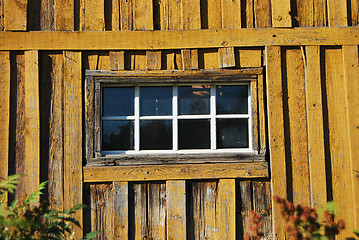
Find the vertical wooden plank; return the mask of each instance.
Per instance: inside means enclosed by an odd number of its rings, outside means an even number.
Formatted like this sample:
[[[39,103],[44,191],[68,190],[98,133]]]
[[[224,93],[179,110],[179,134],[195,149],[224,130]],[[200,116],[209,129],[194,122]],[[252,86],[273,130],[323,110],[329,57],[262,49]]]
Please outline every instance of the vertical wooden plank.
[[[267,28],[271,26],[271,13],[270,0],[254,0],[254,11],[255,27],[258,28]]]
[[[232,29],[241,28],[241,5],[240,0],[221,0],[222,18],[222,28],[227,29]]]
[[[253,28],[254,26],[254,5],[253,0],[246,0],[246,28]]]
[[[113,200],[113,184],[90,184],[91,204],[91,224],[94,229],[91,231],[102,231],[98,234],[97,234],[95,239],[105,239],[109,240],[114,239],[114,223]]]
[[[219,62],[218,50],[216,49],[199,49],[198,52],[198,68],[203,69],[218,69],[219,64],[218,60]]]
[[[4,31],[4,1],[0,1],[0,31]]]
[[[10,103],[10,52],[0,52],[0,113],[1,111],[0,120],[0,164],[1,162],[0,170],[0,179],[7,179],[8,175],[9,155],[9,139]]]
[[[61,31],[66,30],[74,30],[75,25],[74,22],[75,21],[74,16],[75,10],[74,5],[74,1],[64,0],[54,0],[54,22],[55,30]]]
[[[347,1],[327,0],[328,12],[328,21],[329,27],[344,26],[348,26],[347,7]]]
[[[84,30],[87,31],[103,31],[105,28],[105,15],[104,17],[105,11],[105,6],[104,1],[90,0],[83,0],[84,16],[83,22],[84,24]]]
[[[271,197],[270,182],[266,181],[267,180],[261,181],[254,180],[256,181],[252,181],[253,191],[253,210],[258,214],[262,216],[263,228],[262,228],[264,236],[264,239],[271,239],[273,238],[272,233],[272,219],[271,212],[272,214],[271,203]]]
[[[354,225],[354,230],[359,228],[359,160],[359,111],[358,113],[359,106],[359,101],[357,95],[359,91],[359,65],[358,46],[354,45],[346,46],[344,44],[343,49],[344,73],[346,96],[347,113],[348,125],[349,143],[350,159],[350,170],[352,185],[352,194],[354,206],[353,205]]]
[[[120,19],[120,0],[111,0],[112,2],[112,18],[111,16],[112,24],[112,31],[117,31],[121,30]]]
[[[267,139],[266,119],[265,100],[265,87],[264,82],[265,80],[263,74],[259,75],[258,76],[257,82],[258,94],[258,107],[259,127],[259,144],[260,154],[265,154],[266,152]]]
[[[186,30],[195,29],[201,29],[201,19],[200,0],[195,0],[189,1],[183,0],[182,3],[182,29]]]
[[[207,0],[208,18],[208,24],[207,28],[210,29],[218,29],[222,28],[222,17],[221,4],[221,0]],[[202,10],[201,10],[202,12],[204,11]]]
[[[4,0],[4,30],[9,31],[13,30],[20,31],[26,31],[27,27],[27,10],[28,0]]]
[[[128,201],[129,195],[128,182],[113,182],[113,204],[114,210],[113,215],[113,219],[114,227],[113,225],[114,233],[114,239],[128,239],[128,235],[129,223],[128,221],[129,217],[129,206]]]
[[[166,181],[166,191],[167,213],[167,239],[170,240],[182,239],[186,239],[186,184],[185,180],[180,180],[176,181]]]
[[[181,51],[183,67],[183,70],[196,69],[198,69],[198,50],[194,49],[182,49]]]
[[[135,240],[140,240],[144,239],[149,238],[149,234],[147,226],[147,204],[148,204],[147,200],[148,184],[146,183],[141,183],[139,184],[134,184],[134,192],[135,224]]]
[[[236,179],[220,179],[218,185],[219,218],[218,216],[219,224],[219,233],[220,239],[225,239],[227,240],[232,239],[236,239]]]
[[[323,207],[326,202],[327,198],[326,179],[325,164],[324,134],[323,123],[322,89],[321,83],[320,52],[320,46],[307,46],[306,51],[305,85],[306,99],[308,146],[308,155],[310,175],[310,187],[311,207]]]
[[[259,121],[258,102],[258,79],[251,81],[250,92],[251,90],[251,102],[252,122],[252,148],[257,152],[258,152],[260,148],[259,143]]]
[[[125,68],[125,51],[109,51],[110,59],[111,70],[116,71],[120,70],[124,70]]]
[[[182,0],[163,0],[165,1],[161,1],[160,16],[160,20],[161,30],[178,30],[182,29],[182,25],[181,12]]]
[[[351,7],[350,5],[351,13],[351,26],[358,26],[359,24],[359,0],[351,0]]]
[[[54,30],[54,4],[53,0],[48,0],[50,1],[41,1],[40,18],[40,29],[43,31],[48,30],[46,31]]]
[[[120,0],[120,21],[121,30],[133,30],[133,0]]]
[[[133,29],[136,30],[152,30],[154,29],[153,22],[153,1],[143,0],[137,0],[132,2],[133,10],[133,18],[134,16],[133,24]]]
[[[148,183],[148,220],[147,224],[149,229],[148,230],[150,239],[166,240],[166,183]]]
[[[351,231],[354,227],[353,208],[353,201],[352,182],[350,164],[349,140],[346,98],[343,65],[343,59],[338,57],[342,54],[342,49],[338,48],[327,48],[325,52],[326,86],[329,130],[329,138],[331,162],[333,196],[333,198],[338,207],[337,212],[338,216],[346,220],[346,229],[340,233],[339,238],[343,238],[351,235]]]
[[[217,216],[218,217],[217,209],[216,208],[218,195],[217,190],[217,182],[196,182],[192,184],[193,205],[193,209],[194,239],[218,239],[218,233],[219,229]]]
[[[313,27],[314,25],[314,10],[315,12],[314,5],[314,0],[302,0],[295,3],[297,3],[297,7],[298,19],[299,27]]]
[[[79,203],[82,203],[82,69],[81,52],[74,52],[66,51],[63,53],[64,61],[64,130],[64,207],[69,208]],[[81,223],[82,221],[82,211],[78,211],[75,215],[77,220]],[[81,231],[76,231],[76,237],[80,238],[82,234]]]
[[[48,69],[50,76],[50,90],[51,94],[49,116],[49,136],[48,140],[49,144],[48,169],[48,177],[49,181],[48,186],[49,202],[54,209],[63,210],[64,201],[63,190],[63,176],[64,170],[63,159],[64,161],[63,148],[63,112],[64,105],[63,103],[64,99],[63,92],[64,87],[63,78],[63,54],[50,54],[45,56],[48,60]]]
[[[161,51],[146,51],[146,60],[147,70],[161,70]]]
[[[292,27],[292,21],[290,13],[291,11],[290,0],[273,0],[271,1],[272,11],[272,26],[275,27]]]
[[[218,51],[218,56],[219,68],[225,68],[232,67],[236,65],[235,59],[234,48],[232,47],[228,47],[230,48],[219,48]]]
[[[24,173],[24,181],[26,188],[26,192],[30,194],[36,191],[38,187],[40,180],[40,166],[39,162],[40,156],[40,135],[39,96],[39,64],[38,51],[26,51],[25,54],[25,150]]]
[[[271,175],[272,196],[277,195],[286,198],[287,196],[286,184],[287,186],[286,173],[285,145],[284,132],[283,107],[283,96],[281,64],[281,48],[278,46],[268,46],[266,49],[266,64],[267,84],[266,82],[267,90],[267,107],[269,126],[269,145],[270,149]],[[284,221],[281,216],[279,206],[272,204],[273,212],[273,222],[274,226],[273,231],[273,235],[274,239],[284,239]]]
[[[240,191],[240,204],[236,204],[238,205],[236,206],[240,208],[239,225],[240,223],[244,233],[249,231],[248,227],[250,226],[250,220],[249,211],[252,210],[252,192],[251,181],[245,181],[241,180],[238,185],[239,185],[239,187],[237,191]]]
[[[315,1],[314,2],[314,27],[318,27],[327,26],[327,4],[326,0],[317,0]]]
[[[235,49],[235,53],[237,56],[237,60],[236,64],[238,68],[257,67],[261,67],[262,65],[262,49],[258,48],[237,48]]]
[[[303,56],[301,50],[297,47],[292,49],[286,49],[285,53],[286,59],[286,74],[288,97],[288,108],[284,111],[288,111],[289,119],[289,130],[291,154],[291,163],[293,174],[292,173],[293,196],[293,203],[295,204],[310,205],[310,196],[309,191],[310,187],[309,176],[308,155],[307,136],[307,130],[305,98],[304,66],[303,61]]]

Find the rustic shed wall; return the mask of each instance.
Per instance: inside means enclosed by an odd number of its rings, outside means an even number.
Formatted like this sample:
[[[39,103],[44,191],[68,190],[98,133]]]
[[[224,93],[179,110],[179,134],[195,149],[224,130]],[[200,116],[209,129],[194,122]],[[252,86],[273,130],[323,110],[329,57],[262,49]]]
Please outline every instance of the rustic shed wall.
[[[15,173],[24,173],[15,197],[22,197],[32,192],[40,181],[49,180],[47,197],[54,208],[63,209],[82,201],[92,208],[77,216],[84,223],[85,231],[98,229],[102,230],[100,239],[142,239],[146,236],[155,239],[227,239],[240,238],[248,226],[248,209],[254,209],[264,214],[267,238],[284,239],[283,221],[275,204],[272,211],[271,195],[278,195],[297,203],[319,207],[329,200],[335,200],[338,206],[338,215],[346,220],[347,226],[341,237],[349,236],[353,228],[359,228],[359,160],[359,115],[359,101],[356,95],[359,91],[358,22],[359,0],[245,0],[154,0],[105,0],[0,0],[1,51],[0,56],[0,160],[0,177]],[[84,120],[88,115],[85,77],[84,70],[131,70],[218,69],[227,68],[247,68],[262,67],[266,70],[255,83],[259,94],[256,109],[267,118],[258,121],[261,135],[257,138],[263,152],[267,152],[270,169],[269,178],[246,179],[179,180],[85,183],[82,168],[85,164]],[[29,36],[27,31],[99,31],[94,37],[101,38],[101,31],[141,31],[143,48],[118,45],[112,49],[91,46],[91,40],[80,42],[81,48],[59,48],[64,39],[48,42],[46,36],[38,39],[40,48],[32,48],[32,38],[16,39]],[[188,41],[195,46],[206,29],[235,29],[268,28],[262,35],[265,39],[249,38],[243,35],[243,42],[227,38],[222,45],[208,43],[208,47],[183,49],[180,42],[174,42],[172,47],[153,47],[146,32],[150,30],[174,30],[178,37],[183,30],[193,30],[193,39]],[[309,28],[305,37],[296,37],[289,32],[279,32],[278,27],[328,27],[329,35],[317,35],[323,29]],[[17,40],[30,43],[29,47],[16,45]],[[348,31],[345,41],[337,31]],[[9,35],[16,31],[25,31],[16,36]],[[345,29],[330,28],[339,26]]]

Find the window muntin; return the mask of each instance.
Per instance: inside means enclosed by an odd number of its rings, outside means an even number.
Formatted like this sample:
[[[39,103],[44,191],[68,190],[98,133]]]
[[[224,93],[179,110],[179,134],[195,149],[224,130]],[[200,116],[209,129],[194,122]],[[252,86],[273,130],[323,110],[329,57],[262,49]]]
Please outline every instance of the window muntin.
[[[161,85],[151,86],[147,85],[125,86],[101,85],[102,98],[101,119],[101,155],[148,153],[198,153],[221,152],[252,152],[252,124],[250,87],[249,82],[241,84],[189,84]],[[125,108],[123,110],[115,110],[116,106]],[[109,92],[112,96],[104,96]],[[124,99],[122,103],[115,102]],[[116,115],[123,112],[127,114]],[[121,96],[115,96],[114,92]],[[115,113],[113,116],[108,113]]]

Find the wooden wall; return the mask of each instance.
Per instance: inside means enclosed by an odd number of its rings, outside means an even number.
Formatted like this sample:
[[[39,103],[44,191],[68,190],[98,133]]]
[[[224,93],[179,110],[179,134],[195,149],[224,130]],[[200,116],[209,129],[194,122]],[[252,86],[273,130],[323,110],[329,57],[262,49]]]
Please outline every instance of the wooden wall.
[[[331,42],[319,43],[318,37],[313,37],[318,44],[306,45],[288,35],[285,46],[271,44],[266,40],[261,46],[257,40],[253,47],[223,45],[197,49],[167,48],[152,50],[151,46],[138,50],[109,49],[84,50],[51,48],[39,51],[35,49],[5,48],[14,40],[5,37],[13,31],[124,31],[173,30],[179,33],[183,30],[256,28],[268,28],[268,35],[275,38],[277,27],[345,27],[358,31],[359,14],[359,0],[157,0],[30,0],[0,0],[0,37],[1,41],[0,64],[0,177],[15,173],[24,173],[15,197],[22,197],[34,190],[40,181],[49,180],[47,195],[52,207],[60,209],[67,208],[79,202],[87,203],[92,208],[77,216],[84,224],[86,230],[102,229],[100,239],[185,239],[239,239],[248,226],[248,209],[254,209],[266,215],[266,238],[284,239],[283,223],[276,205],[272,208],[271,195],[279,195],[297,203],[319,207],[329,200],[336,200],[339,216],[345,219],[347,227],[341,237],[349,236],[353,228],[359,229],[359,141],[359,101],[356,95],[359,91],[359,71],[358,42],[345,43]],[[192,180],[140,182],[83,183],[82,167],[85,163],[83,123],[86,113],[84,70],[150,70],[242,68],[264,67],[265,72],[258,85],[266,90],[261,107],[267,118],[261,129],[268,129],[267,143],[263,145],[270,163],[270,179],[218,179],[198,181]],[[229,206],[230,212],[224,212],[223,206]]]

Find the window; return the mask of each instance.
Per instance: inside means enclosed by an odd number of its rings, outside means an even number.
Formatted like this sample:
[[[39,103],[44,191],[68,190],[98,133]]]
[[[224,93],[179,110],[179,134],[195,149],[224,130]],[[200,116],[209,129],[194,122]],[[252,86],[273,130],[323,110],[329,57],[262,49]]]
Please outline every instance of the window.
[[[87,70],[86,75],[85,99],[86,166],[117,165],[137,165],[174,163],[184,164],[217,162],[218,163],[264,161],[266,135],[265,130],[263,85],[258,88],[258,83],[263,83],[262,73],[261,69],[206,70],[190,71],[125,71],[119,72],[95,71]]]
[[[101,131],[101,155],[148,153],[195,153],[228,152],[252,152],[251,125],[252,121],[251,114],[250,83],[230,84],[207,84],[197,84],[146,85],[140,84],[130,86],[124,85],[101,84]]]

